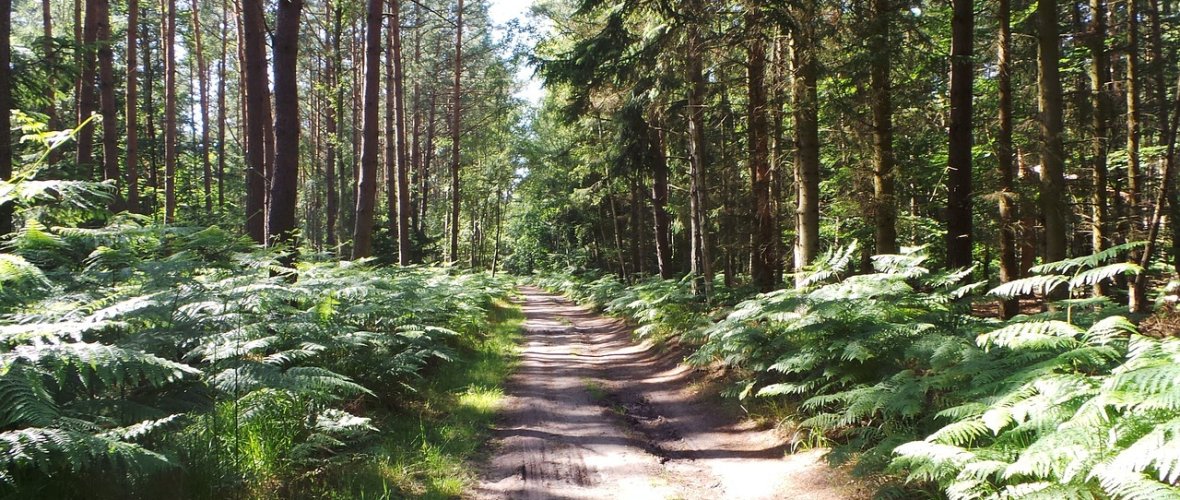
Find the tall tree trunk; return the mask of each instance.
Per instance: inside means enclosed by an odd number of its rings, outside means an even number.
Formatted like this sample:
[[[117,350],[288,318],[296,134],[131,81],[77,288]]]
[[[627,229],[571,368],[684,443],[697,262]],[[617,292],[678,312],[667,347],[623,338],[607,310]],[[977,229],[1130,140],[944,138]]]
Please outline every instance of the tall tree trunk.
[[[343,10],[339,0],[334,1],[327,9],[333,13],[333,27],[330,33],[332,55],[327,59],[326,78],[331,94],[331,102],[326,111],[327,143],[325,177],[326,203],[326,235],[327,245],[331,252],[338,252],[337,226],[339,203],[337,192],[337,150],[340,143],[340,118],[343,113],[342,104],[343,99],[340,72],[342,63],[341,52],[341,37]]]
[[[464,1],[458,0],[456,30],[455,60],[451,133],[452,137],[451,188],[451,217],[448,261],[453,262],[458,262],[458,233],[460,213],[460,179],[462,107],[461,96],[462,52],[463,19]]]
[[[422,104],[421,95],[421,78],[415,78],[413,87],[412,108],[412,128],[410,145],[411,171],[410,186],[420,186],[420,177],[424,171],[422,163],[421,126],[422,117],[421,108]],[[414,8],[413,59],[412,63],[414,71],[421,72],[421,61],[422,15],[421,6],[415,1]],[[416,233],[421,231],[421,219],[419,218],[418,201],[425,194],[415,188],[411,195],[410,217],[412,230]],[[411,259],[416,261],[418,256],[416,249]]]
[[[1126,58],[1126,77],[1124,87],[1126,98],[1126,143],[1128,188],[1130,229],[1132,234],[1130,238],[1141,228],[1141,204],[1140,141],[1141,133],[1140,129],[1139,50],[1138,30],[1139,18],[1138,0],[1128,0],[1126,12],[1127,17],[1126,28],[1127,33]]]
[[[228,37],[228,0],[222,0],[222,8],[220,40],[220,50],[218,64],[218,75],[217,102],[218,111],[217,118],[218,129],[217,134],[217,171],[216,175],[218,187],[217,204],[219,213],[224,212],[225,196],[225,183],[226,149],[225,145],[227,113],[226,104],[226,81],[227,75],[226,64]]]
[[[13,172],[11,120],[9,111],[13,106],[11,74],[11,30],[12,0],[0,0],[0,112],[0,159],[0,181],[10,181]],[[13,203],[0,203],[0,236],[4,236],[13,232]]]
[[[752,282],[760,291],[771,291],[775,284],[774,269],[777,261],[774,242],[777,232],[771,207],[770,186],[770,165],[768,136],[767,97],[765,77],[766,61],[765,43],[761,31],[761,13],[757,4],[747,3],[745,25],[750,37],[747,62],[747,115],[748,151],[752,180],[752,199],[754,222],[751,273]]]
[[[872,0],[872,8],[874,53],[871,60],[870,79],[874,146],[873,169],[875,241],[875,252],[879,254],[892,254],[897,252],[896,212],[895,195],[892,110],[890,77],[891,65],[891,8],[888,0]]]
[[[201,144],[200,151],[203,179],[203,189],[206,215],[212,215],[213,200],[212,191],[212,166],[210,160],[210,134],[209,121],[208,70],[202,39],[200,0],[192,1],[192,26],[194,41],[194,49],[197,66],[195,69],[198,77],[198,86],[201,126]]]
[[[300,19],[303,0],[278,0],[278,9],[273,40],[274,53],[273,60],[275,115],[275,161],[269,199],[270,203],[267,221],[267,237],[269,245],[290,244],[292,253],[285,260],[289,266],[294,260],[298,179],[299,175],[299,147],[300,127],[297,66]]]
[[[164,38],[165,92],[165,171],[164,175],[165,193],[165,223],[175,222],[176,202],[175,180],[177,156],[177,95],[178,85],[176,79],[176,66],[178,57],[176,53],[175,37],[176,25],[176,0],[165,0]]]
[[[435,141],[437,130],[437,104],[438,92],[432,92],[429,103],[424,158],[421,166],[422,170],[420,174],[420,214],[419,219],[425,234],[430,197],[430,167],[434,163],[435,153]]]
[[[670,233],[670,217],[667,210],[669,191],[669,176],[663,128],[658,123],[656,127],[649,127],[648,132],[655,151],[652,173],[653,179],[651,197],[651,203],[653,214],[653,230],[655,234],[655,239],[657,263],[660,277],[664,279],[671,279],[674,274],[672,266],[672,253],[669,239]]]
[[[140,213],[138,166],[138,105],[137,100],[138,82],[137,65],[138,21],[139,8],[138,0],[128,0],[127,5],[128,12],[127,25],[125,119],[126,133],[125,160],[127,175],[127,208],[134,213]]]
[[[257,243],[266,243],[266,206],[265,141],[264,124],[269,118],[268,106],[269,98],[269,78],[266,66],[264,4],[263,0],[242,0],[242,14],[244,70],[241,78],[245,81],[246,103],[246,158],[247,182],[245,206],[246,210],[246,233]]]
[[[687,65],[687,107],[688,148],[690,167],[690,198],[692,245],[691,259],[692,265],[694,292],[707,298],[711,296],[713,281],[712,260],[709,247],[707,188],[705,181],[705,174],[707,153],[706,148],[707,143],[704,131],[704,113],[706,86],[703,72],[704,42],[698,23],[689,23],[687,37],[688,43],[686,59]],[[691,12],[698,14],[703,13],[704,6],[698,1],[692,1],[690,8]]]
[[[1067,257],[1064,163],[1062,91],[1059,70],[1059,42],[1057,0],[1038,0],[1037,11],[1038,71],[1038,103],[1040,112],[1041,152],[1041,183],[1040,204],[1044,217],[1045,251],[1044,262],[1055,262]]]
[[[146,23],[140,26],[145,30],[142,40],[144,75],[144,99],[145,131],[148,142],[148,184],[151,188],[151,197],[149,201],[149,208],[154,217],[158,213],[160,184],[159,173],[159,157],[154,93],[156,80],[152,54],[151,33]],[[144,11],[145,15],[147,11],[145,7]]]
[[[109,0],[95,0],[96,6],[98,37],[100,41],[97,53],[99,69],[99,87],[100,109],[102,120],[103,179],[115,182],[118,187],[122,182],[119,165],[118,150],[118,127],[114,86],[113,46],[114,42],[110,27],[110,11]],[[111,205],[112,210],[118,211],[122,206],[120,193],[116,193]]]
[[[54,49],[52,11],[51,6],[51,0],[42,0],[41,4],[42,16],[42,29],[43,41],[42,45],[46,68],[57,68],[57,55]],[[50,130],[59,130],[61,126],[56,106],[57,98],[57,82],[56,71],[50,71],[46,73],[45,91],[47,124]],[[47,160],[50,165],[56,164],[60,159],[60,149],[55,149],[49,153]],[[129,49],[128,61],[135,61],[134,49]],[[129,12],[133,12],[136,0],[129,0]],[[129,14],[129,23],[133,25],[134,14]],[[128,32],[133,33],[133,29]]]
[[[1111,104],[1109,56],[1106,50],[1107,27],[1106,22],[1107,13],[1104,0],[1090,0],[1090,21],[1089,32],[1086,36],[1091,58],[1089,73],[1092,108],[1091,118],[1092,122],[1091,153],[1093,190],[1091,199],[1092,207],[1092,252],[1099,252],[1107,247],[1108,214],[1107,216],[1107,171],[1108,143],[1111,129],[1109,121]],[[1101,282],[1094,285],[1094,294],[1103,296],[1106,292],[1105,287]]]
[[[390,18],[392,45],[390,54],[393,61],[394,105],[395,120],[394,125],[394,136],[396,151],[398,261],[400,265],[409,265],[413,259],[410,234],[410,214],[411,210],[409,182],[409,167],[406,148],[406,125],[404,105],[405,99],[404,90],[400,16],[401,0],[392,0],[392,12]]]
[[[796,238],[794,251],[795,271],[799,274],[818,254],[819,240],[819,150],[818,127],[817,66],[815,50],[818,45],[814,26],[805,23],[796,27],[791,40],[791,53],[794,76],[792,87],[795,119],[795,130]],[[816,0],[805,0],[802,4],[802,10],[797,17],[801,19],[813,19],[817,9]]]
[[[397,164],[396,160],[397,156],[395,133],[395,99],[393,41],[394,30],[391,18],[386,14],[384,71],[385,80],[384,125],[383,133],[384,141],[384,185],[388,228],[391,237],[395,242],[398,237],[397,197],[396,172]],[[387,5],[393,4],[396,0],[387,0]],[[396,244],[392,250],[396,251]]]
[[[372,234],[374,214],[376,206],[376,175],[378,155],[379,121],[378,105],[379,101],[380,82],[381,27],[383,0],[368,0],[366,19],[363,116],[360,167],[356,198],[356,211],[352,255],[354,259],[372,256]]]
[[[999,25],[997,68],[999,102],[998,106],[997,161],[1000,194],[999,199],[999,249],[1000,279],[1001,283],[1007,283],[1020,277],[1016,256],[1016,239],[1015,228],[1016,222],[1014,166],[1012,138],[1013,134],[1013,100],[1011,78],[1011,13],[1009,0],[999,0],[997,16]],[[1001,300],[1001,315],[1003,319],[1010,318],[1019,312],[1019,305],[1016,299]]]
[[[971,267],[973,242],[972,227],[972,158],[973,136],[972,118],[974,69],[972,60],[973,54],[974,4],[973,0],[953,0],[950,94],[950,112],[947,185],[948,195],[947,218],[947,265],[951,268]]]
[[[86,125],[80,128],[75,139],[77,147],[75,162],[79,169],[88,176],[93,176],[93,158],[94,122],[85,123],[94,112],[98,100],[95,95],[96,65],[95,49],[98,36],[98,0],[86,0],[85,22],[82,28],[82,43],[80,49],[80,69],[77,93],[78,97],[77,118],[77,123]]]

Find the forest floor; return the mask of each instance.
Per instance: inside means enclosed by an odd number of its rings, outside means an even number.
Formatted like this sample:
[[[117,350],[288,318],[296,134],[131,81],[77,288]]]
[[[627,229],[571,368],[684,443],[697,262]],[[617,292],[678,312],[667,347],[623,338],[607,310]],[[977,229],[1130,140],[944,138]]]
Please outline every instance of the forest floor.
[[[621,321],[600,316],[590,310],[534,288],[521,289],[525,336],[518,368],[506,386],[507,397],[494,430],[488,459],[479,472],[481,481],[471,498],[554,499],[608,498],[761,499],[766,498],[821,499],[865,498],[872,491],[858,486],[842,472],[825,464],[822,449],[789,455],[787,442],[772,429],[759,426],[710,396],[703,372],[681,365],[682,351],[633,342],[630,329]]]

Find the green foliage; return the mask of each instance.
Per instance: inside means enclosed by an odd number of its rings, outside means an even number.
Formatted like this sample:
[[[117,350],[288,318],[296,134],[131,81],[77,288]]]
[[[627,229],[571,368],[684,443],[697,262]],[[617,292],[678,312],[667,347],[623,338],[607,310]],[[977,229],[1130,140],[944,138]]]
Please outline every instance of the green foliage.
[[[156,226],[137,216],[119,216],[101,228],[47,227],[33,219],[11,241],[12,254],[0,254],[0,291],[8,314],[0,322],[0,494],[80,496],[86,475],[111,473],[133,491],[204,496],[245,489],[261,495],[280,485],[294,489],[307,471],[341,466],[359,457],[375,436],[372,416],[412,400],[431,367],[451,360],[455,349],[486,331],[491,300],[506,293],[509,282],[484,275],[455,276],[440,268],[376,268],[366,262],[302,263],[294,269],[280,267],[277,258],[220,229]]]

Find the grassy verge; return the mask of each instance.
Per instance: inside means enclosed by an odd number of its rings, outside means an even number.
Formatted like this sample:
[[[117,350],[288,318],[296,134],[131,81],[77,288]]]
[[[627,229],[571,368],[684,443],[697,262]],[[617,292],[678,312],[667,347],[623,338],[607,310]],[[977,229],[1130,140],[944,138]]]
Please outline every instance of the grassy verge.
[[[503,383],[516,364],[516,348],[523,317],[518,305],[498,300],[490,312],[492,329],[481,338],[470,340],[455,359],[428,374],[429,381],[414,402],[407,403],[403,409],[376,424],[381,430],[380,440],[368,459],[351,468],[347,474],[324,484],[324,489],[314,496],[344,499],[391,498],[456,498],[472,484],[476,477],[468,463],[475,458],[488,438],[490,426],[503,399]]]

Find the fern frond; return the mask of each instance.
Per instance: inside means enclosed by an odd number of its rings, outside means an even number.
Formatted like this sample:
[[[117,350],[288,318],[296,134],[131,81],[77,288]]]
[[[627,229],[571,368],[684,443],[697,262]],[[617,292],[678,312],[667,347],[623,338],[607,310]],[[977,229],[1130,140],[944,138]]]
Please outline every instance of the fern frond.
[[[1069,280],[1069,287],[1072,289],[1081,287],[1094,285],[1120,276],[1139,275],[1143,270],[1139,265],[1131,263],[1115,263],[1081,272]]]
[[[1014,298],[1035,293],[1045,295],[1050,293],[1058,287],[1068,285],[1068,280],[1064,277],[1056,275],[1044,275],[1042,276],[1033,276],[1008,282],[994,288],[987,293],[991,295],[1003,298]]]

